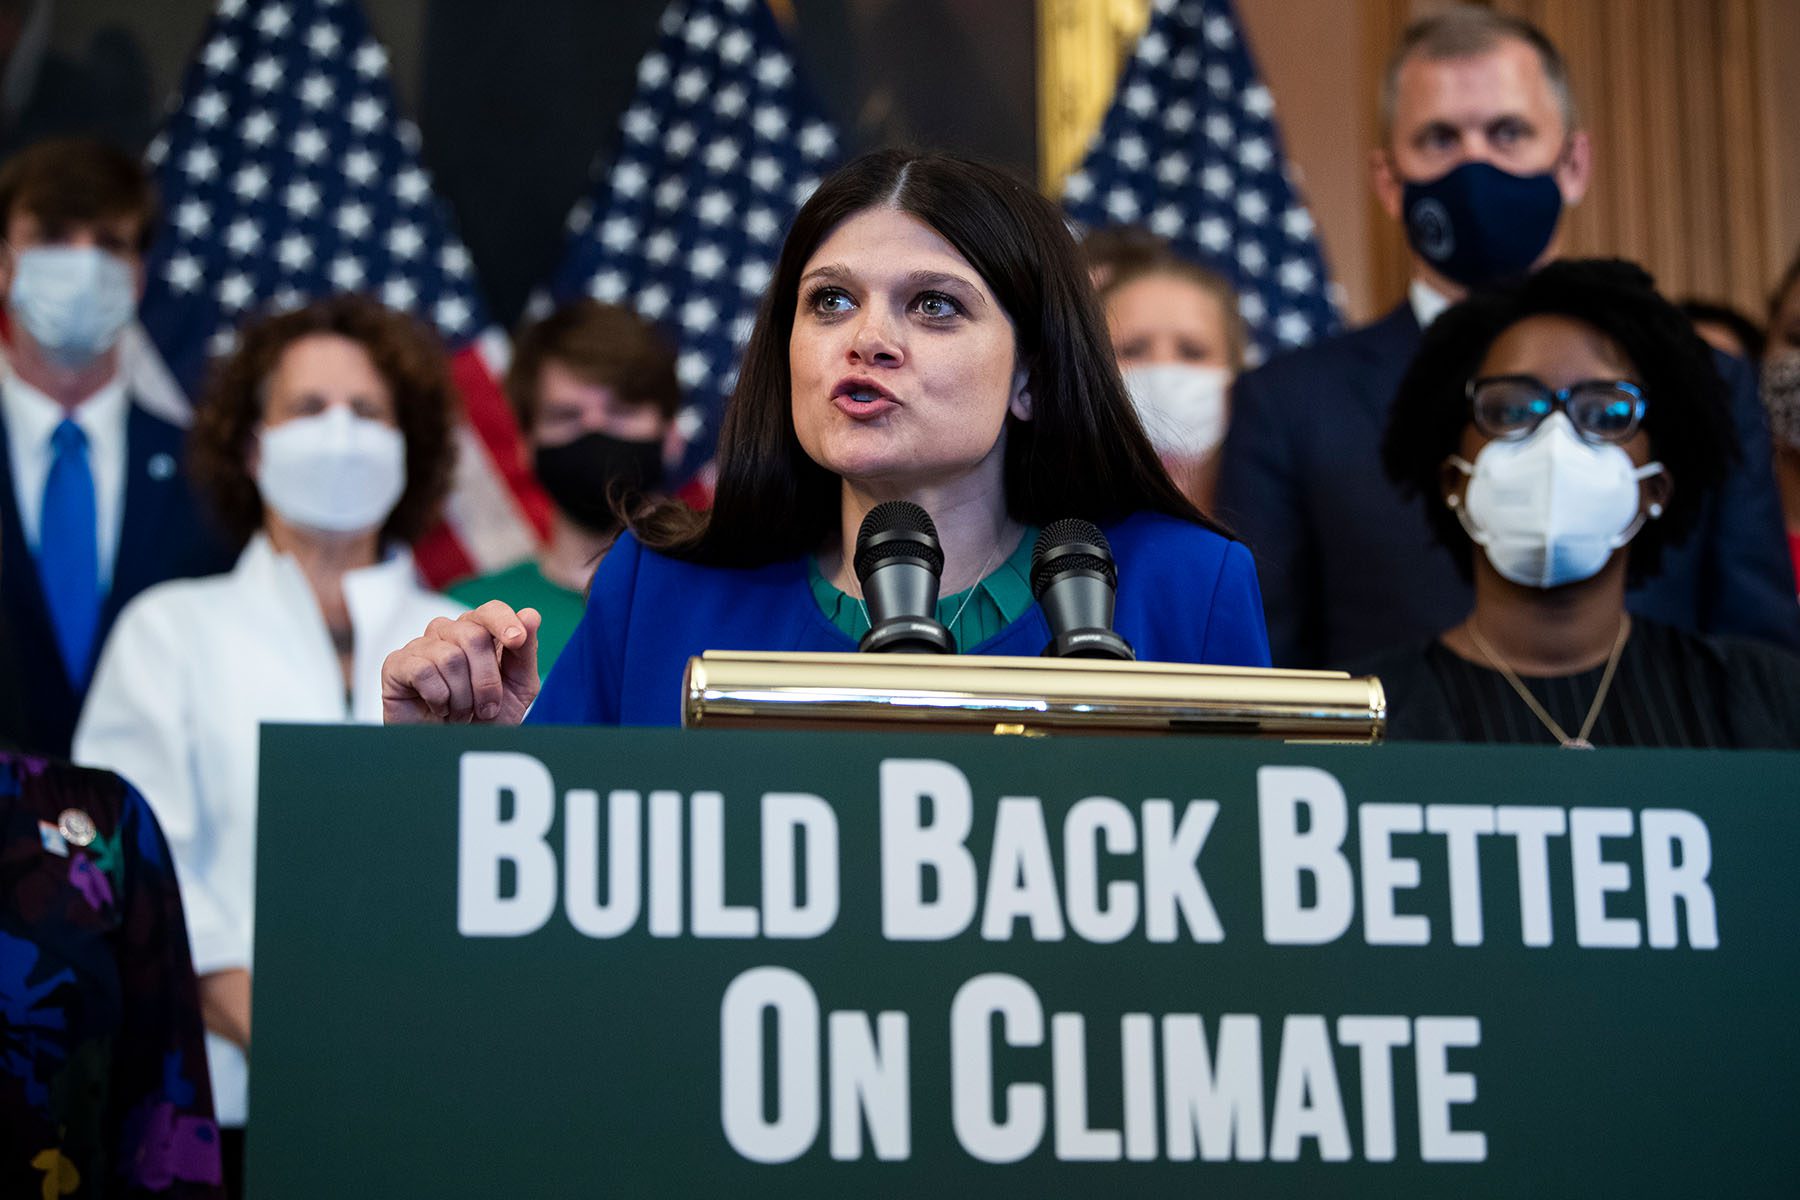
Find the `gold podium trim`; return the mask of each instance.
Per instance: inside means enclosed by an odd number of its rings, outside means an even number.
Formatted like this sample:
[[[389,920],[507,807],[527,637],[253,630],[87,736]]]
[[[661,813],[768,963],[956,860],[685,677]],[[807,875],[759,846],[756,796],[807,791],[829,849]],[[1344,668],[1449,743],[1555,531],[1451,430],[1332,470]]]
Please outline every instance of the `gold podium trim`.
[[[1379,680],[1345,673],[1046,658],[709,651],[689,659],[684,678],[683,727],[839,730],[918,730],[1024,734],[1180,734],[1246,737],[1308,742],[1365,743],[1381,741],[1386,725],[1386,696]]]

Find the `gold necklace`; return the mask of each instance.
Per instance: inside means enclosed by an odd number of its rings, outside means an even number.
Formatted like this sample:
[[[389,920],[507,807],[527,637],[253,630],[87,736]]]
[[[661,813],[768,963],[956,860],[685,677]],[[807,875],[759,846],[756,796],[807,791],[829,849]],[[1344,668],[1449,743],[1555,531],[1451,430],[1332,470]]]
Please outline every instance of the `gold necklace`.
[[[1553,719],[1510,667],[1503,661],[1482,636],[1474,619],[1469,619],[1468,628],[1471,639],[1493,668],[1503,676],[1538,719],[1542,722],[1565,749],[1595,749],[1589,738],[1608,692],[1629,634],[1630,620],[1628,615],[1622,613],[1618,631],[1595,696],[1578,735],[1573,738]]]

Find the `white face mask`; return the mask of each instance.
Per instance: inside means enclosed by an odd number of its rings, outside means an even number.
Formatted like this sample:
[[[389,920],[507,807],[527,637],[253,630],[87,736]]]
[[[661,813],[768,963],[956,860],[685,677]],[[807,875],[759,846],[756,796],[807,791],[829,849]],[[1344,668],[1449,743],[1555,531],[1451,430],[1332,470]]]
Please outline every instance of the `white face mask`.
[[[1227,420],[1227,395],[1232,373],[1223,367],[1182,364],[1162,364],[1127,367],[1122,375],[1142,424],[1159,454],[1199,458],[1216,448],[1224,436]]]
[[[1548,588],[1587,579],[1599,572],[1615,549],[1627,543],[1641,527],[1640,481],[1663,472],[1660,462],[1636,467],[1621,446],[1588,444],[1576,434],[1565,413],[1553,412],[1528,438],[1488,443],[1472,465],[1454,455],[1449,461],[1471,478],[1463,504],[1454,493],[1447,498],[1472,540],[1483,547],[1496,572],[1522,586]],[[1661,506],[1653,503],[1647,514],[1660,517]]]
[[[352,414],[346,406],[334,405],[321,414],[293,419],[260,431],[260,458],[255,479],[263,502],[290,523],[318,530],[343,533],[375,529],[385,521],[406,488],[404,437],[396,428]]]
[[[11,309],[33,340],[54,363],[73,368],[85,366],[113,348],[136,307],[136,286],[131,268],[121,258],[93,246],[40,246],[23,249],[16,256],[9,298]]]

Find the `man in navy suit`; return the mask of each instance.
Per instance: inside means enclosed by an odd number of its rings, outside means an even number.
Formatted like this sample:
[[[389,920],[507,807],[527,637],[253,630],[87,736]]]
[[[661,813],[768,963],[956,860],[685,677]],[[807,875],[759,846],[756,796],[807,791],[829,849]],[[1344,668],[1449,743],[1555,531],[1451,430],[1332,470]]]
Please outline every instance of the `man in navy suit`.
[[[1342,667],[1398,642],[1421,641],[1464,618],[1472,604],[1471,590],[1431,534],[1419,504],[1402,496],[1382,472],[1379,448],[1393,397],[1428,323],[1473,286],[1526,271],[1556,256],[1559,214],[1584,196],[1592,162],[1588,137],[1579,127],[1562,56],[1543,34],[1526,22],[1485,9],[1454,9],[1410,26],[1388,67],[1382,100],[1382,145],[1371,154],[1374,189],[1389,218],[1404,221],[1413,253],[1413,278],[1407,301],[1371,325],[1279,357],[1238,381],[1221,470],[1218,510],[1257,555],[1274,661],[1285,667]],[[1720,355],[1719,366],[1731,385],[1742,460],[1688,542],[1665,552],[1663,571],[1629,598],[1632,610],[1687,629],[1745,635],[1800,648],[1800,623],[1771,472],[1769,442],[1751,374],[1741,362]]]
[[[97,141],[54,140],[28,148],[0,167],[0,285],[6,321],[5,371],[0,376],[0,627],[6,632],[19,727],[0,734],[22,749],[64,757],[100,646],[122,606],[144,588],[172,577],[222,571],[230,559],[198,517],[182,468],[183,432],[132,401],[120,371],[119,341],[143,290],[143,256],[156,211],[151,183],[134,159]]]

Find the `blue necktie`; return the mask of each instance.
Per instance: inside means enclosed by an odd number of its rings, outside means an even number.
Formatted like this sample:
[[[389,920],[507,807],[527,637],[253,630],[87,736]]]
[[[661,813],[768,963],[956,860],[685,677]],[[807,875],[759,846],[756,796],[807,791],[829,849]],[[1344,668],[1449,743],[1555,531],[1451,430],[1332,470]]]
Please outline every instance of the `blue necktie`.
[[[94,484],[87,453],[87,436],[73,420],[64,418],[52,435],[53,459],[44,490],[38,560],[42,584],[59,647],[70,680],[80,689],[87,681],[100,607],[96,505]]]

